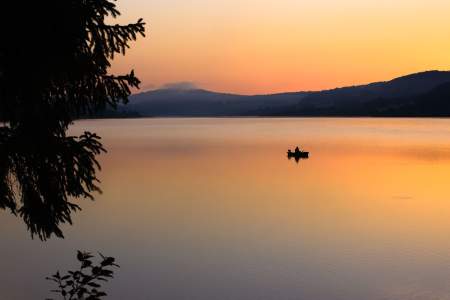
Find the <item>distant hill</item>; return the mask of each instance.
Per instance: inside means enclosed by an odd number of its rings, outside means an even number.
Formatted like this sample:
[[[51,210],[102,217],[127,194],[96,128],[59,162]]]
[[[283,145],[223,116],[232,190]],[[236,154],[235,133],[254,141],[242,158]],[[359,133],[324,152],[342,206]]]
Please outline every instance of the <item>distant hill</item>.
[[[446,82],[432,89],[431,91],[412,96],[408,96],[390,99],[381,98],[374,100],[367,104],[366,111],[373,116],[400,116],[423,117],[429,117],[433,116],[438,117],[446,117],[450,116],[450,82]]]
[[[443,84],[450,82],[450,72],[445,71],[427,71],[397,78],[390,81],[373,83],[372,84],[341,88],[311,93],[305,97],[294,106],[287,107],[277,112],[265,110],[259,113],[263,115],[284,115],[291,116],[295,115],[316,116],[370,116],[379,115],[381,111],[387,111],[389,107],[394,104],[399,107],[402,101],[408,102],[417,97],[425,95]],[[400,110],[396,111],[400,114]]]
[[[450,71],[429,71],[401,77],[388,81],[315,92],[301,92],[248,96],[213,92],[200,89],[176,89],[166,88],[137,94],[130,97],[130,102],[127,106],[127,110],[145,117],[191,116],[196,117],[243,116],[383,116],[450,115],[450,105],[446,105],[450,100]],[[424,110],[421,115],[420,110]]]
[[[213,92],[200,89],[161,89],[138,94],[131,97],[128,106],[130,110],[135,111],[144,116],[234,116],[251,115],[261,110],[267,110],[284,108],[289,106],[296,105],[307,93],[302,92],[271,95],[248,96]]]

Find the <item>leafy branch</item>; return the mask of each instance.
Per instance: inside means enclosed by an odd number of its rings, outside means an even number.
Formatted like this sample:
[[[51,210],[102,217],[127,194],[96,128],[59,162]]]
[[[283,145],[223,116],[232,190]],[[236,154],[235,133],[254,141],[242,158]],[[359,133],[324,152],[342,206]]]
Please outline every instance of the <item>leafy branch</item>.
[[[112,278],[114,272],[111,268],[120,266],[115,263],[114,257],[107,257],[99,253],[101,259],[100,263],[96,264],[93,263],[92,258],[94,257],[91,253],[78,251],[77,254],[77,260],[81,263],[80,268],[74,271],[70,271],[65,275],[61,275],[59,271],[50,277],[45,278],[57,284],[57,289],[51,291],[58,294],[65,300],[98,300],[107,295],[104,291],[101,291],[101,282],[105,282]],[[49,298],[46,300],[53,300],[53,298]]]

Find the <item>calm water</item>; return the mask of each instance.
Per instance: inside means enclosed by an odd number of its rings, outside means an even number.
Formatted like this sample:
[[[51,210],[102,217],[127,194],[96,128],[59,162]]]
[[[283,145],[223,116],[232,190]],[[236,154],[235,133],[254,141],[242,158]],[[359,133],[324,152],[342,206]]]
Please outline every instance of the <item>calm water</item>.
[[[83,210],[74,217],[74,226],[65,226],[66,240],[53,239],[46,243],[30,239],[24,224],[4,211],[0,213],[1,251],[0,299],[44,299],[53,286],[43,278],[58,269],[63,270],[76,266],[75,253],[77,249],[99,251],[117,258],[121,266],[116,278],[106,287],[112,299],[280,299],[345,300],[450,299],[450,120],[418,119],[256,119],[158,119],[81,121],[71,129],[74,134],[86,129],[100,133],[109,152],[100,158],[104,169],[100,175],[104,192],[95,202],[81,201]],[[285,157],[285,151],[297,144],[310,151],[311,157],[298,163]]]

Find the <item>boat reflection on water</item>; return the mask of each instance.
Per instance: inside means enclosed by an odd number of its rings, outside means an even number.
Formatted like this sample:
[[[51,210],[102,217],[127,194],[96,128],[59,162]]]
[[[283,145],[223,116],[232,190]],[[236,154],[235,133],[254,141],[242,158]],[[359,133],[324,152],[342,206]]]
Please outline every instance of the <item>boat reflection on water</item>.
[[[300,150],[298,145],[294,151],[288,150],[287,155],[287,156],[290,161],[293,157],[297,163],[301,160],[299,159],[308,159],[309,157],[309,152],[304,151]]]

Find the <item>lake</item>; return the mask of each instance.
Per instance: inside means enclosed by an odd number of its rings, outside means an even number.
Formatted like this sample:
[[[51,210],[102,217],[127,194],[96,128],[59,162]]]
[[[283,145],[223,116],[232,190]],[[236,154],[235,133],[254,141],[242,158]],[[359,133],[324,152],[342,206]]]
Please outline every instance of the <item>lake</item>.
[[[450,299],[450,120],[441,119],[237,118],[215,119],[140,119],[79,121],[70,129],[73,135],[88,129],[101,135],[109,152],[101,156],[102,171],[99,175],[103,192],[95,201],[78,200],[83,210],[75,214],[73,226],[64,226],[65,239],[54,238],[46,242],[31,239],[22,221],[2,211],[0,215],[1,245],[0,249],[1,261],[0,299],[43,299],[50,296],[53,285],[44,279],[48,275],[77,266],[75,255],[77,249],[113,255],[121,266],[113,280],[105,286],[110,299],[204,299],[274,299],[351,300]],[[310,159],[298,161],[287,159],[286,150],[297,145],[310,152]]]

